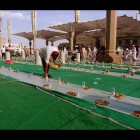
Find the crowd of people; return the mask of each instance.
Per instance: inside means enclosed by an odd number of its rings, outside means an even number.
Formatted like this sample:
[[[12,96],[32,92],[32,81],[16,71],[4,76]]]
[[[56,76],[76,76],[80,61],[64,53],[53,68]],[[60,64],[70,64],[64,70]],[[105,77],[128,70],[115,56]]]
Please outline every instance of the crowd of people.
[[[140,46],[133,45],[129,47],[127,46],[122,46],[124,47],[118,46],[117,49],[116,53],[120,55],[125,62],[125,60],[128,61],[126,60],[131,61],[129,60],[135,61],[140,60]]]
[[[64,46],[65,47],[61,47],[61,49],[59,49],[60,54],[62,50],[64,53],[65,51],[65,56],[66,60],[71,61],[69,60],[74,61],[76,61],[76,54],[79,53],[80,53],[80,56],[81,62],[86,63],[86,62],[90,62],[99,61],[97,60],[105,54],[105,50],[106,50],[105,46],[100,46],[91,48],[90,46],[86,47],[82,45],[78,45],[80,46],[75,47],[72,54],[69,52],[69,48]],[[129,60],[135,61],[140,60],[140,46],[137,46],[133,45],[129,47],[125,46],[126,47],[118,46],[117,46],[115,51],[116,51],[115,53],[117,54],[121,57],[122,61],[131,61]]]
[[[82,45],[78,45],[80,46],[75,47],[72,53],[69,52],[69,48],[68,47],[66,48],[65,46],[60,49],[59,50],[60,54],[62,51],[66,53],[65,54],[66,61],[77,61],[76,58],[76,54],[79,53],[80,53],[80,59],[82,63],[91,62],[98,60],[98,58],[102,56],[105,52],[105,48],[104,46],[98,47],[100,48],[95,47],[91,48],[90,46],[86,47]]]
[[[12,59],[12,57],[16,58],[20,58],[22,56],[23,50],[25,54],[25,58],[26,58],[30,56],[30,51],[28,47],[27,49],[25,45],[24,48],[19,47],[21,46],[17,47],[9,46],[8,47],[4,46],[3,45],[0,52],[0,56],[2,59],[6,59],[6,52],[10,52],[10,56]]]

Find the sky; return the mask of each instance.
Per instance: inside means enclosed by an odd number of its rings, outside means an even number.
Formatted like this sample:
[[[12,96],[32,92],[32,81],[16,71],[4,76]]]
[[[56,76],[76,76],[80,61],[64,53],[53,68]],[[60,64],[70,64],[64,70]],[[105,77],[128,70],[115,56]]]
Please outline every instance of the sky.
[[[0,10],[0,15],[2,18],[2,24],[1,29],[6,39],[6,42],[8,42],[7,27],[7,22],[9,18],[11,21],[11,32],[12,34],[22,32],[31,32],[32,30],[31,15],[31,11],[33,10]],[[36,30],[46,30],[50,26],[62,24],[75,21],[74,20],[74,10],[36,10],[37,18],[37,25]],[[80,21],[82,22],[89,21],[106,18],[106,10],[80,10]],[[11,37],[11,43],[13,44],[17,44],[22,43],[26,46],[29,47],[29,41],[25,38],[13,35]],[[120,16],[127,14],[126,15],[131,17],[136,18],[136,13],[138,13],[138,11],[136,10],[117,10],[117,15]],[[37,39],[36,42],[36,46],[39,47],[45,47],[45,40],[41,39]],[[63,41],[58,41],[54,42],[54,45],[56,46],[60,45],[58,44],[64,42],[69,42],[66,40],[61,40]],[[139,14],[138,16],[138,21],[139,19]]]

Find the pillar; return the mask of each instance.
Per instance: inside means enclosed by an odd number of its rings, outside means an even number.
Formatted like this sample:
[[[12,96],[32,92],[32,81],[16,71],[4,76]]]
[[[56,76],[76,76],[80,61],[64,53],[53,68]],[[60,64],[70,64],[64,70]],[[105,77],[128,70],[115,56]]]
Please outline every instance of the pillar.
[[[80,22],[80,10],[75,10],[75,22]]]
[[[46,46],[48,46],[48,42],[49,43],[47,39],[46,41]]]
[[[25,51],[23,49],[21,52],[21,58],[24,59],[25,59]]]
[[[80,53],[76,53],[76,60],[79,64],[80,62]]]
[[[33,50],[35,53],[36,47],[36,34],[34,34],[33,43]]]
[[[74,38],[74,32],[73,30],[70,34],[70,52],[73,52],[73,48],[74,42],[73,44]]]
[[[115,10],[107,10],[106,16],[107,18],[106,25],[107,23],[106,28],[106,52],[109,54],[113,54],[115,53],[116,43],[116,38],[117,24],[117,11]]]
[[[39,52],[37,49],[35,52],[35,64],[38,65],[42,65],[42,62],[40,57]]]
[[[65,64],[65,52],[63,51],[61,51],[61,59],[63,64]]]
[[[31,47],[32,43],[30,39],[29,43],[30,51],[30,56],[32,54]]]
[[[5,54],[6,56],[6,60],[11,60],[10,57],[10,52],[8,51],[7,50]]]
[[[117,11],[115,10],[107,10],[106,13],[106,48],[105,55],[103,55],[100,61],[109,62],[109,63],[111,62],[116,63],[120,63],[121,59],[120,61],[121,58],[116,54],[116,41],[117,25]]]

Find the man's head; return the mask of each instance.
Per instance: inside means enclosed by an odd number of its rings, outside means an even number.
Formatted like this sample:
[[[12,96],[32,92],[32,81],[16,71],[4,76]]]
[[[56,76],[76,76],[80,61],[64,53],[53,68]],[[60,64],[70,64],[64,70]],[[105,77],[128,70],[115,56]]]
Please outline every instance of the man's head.
[[[59,52],[55,51],[53,52],[52,53],[52,57],[55,61],[59,55]]]

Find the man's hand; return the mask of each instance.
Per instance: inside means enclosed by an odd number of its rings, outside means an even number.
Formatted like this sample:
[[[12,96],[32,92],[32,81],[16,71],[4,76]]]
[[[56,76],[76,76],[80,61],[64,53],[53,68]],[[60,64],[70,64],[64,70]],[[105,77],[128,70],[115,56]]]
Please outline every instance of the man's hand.
[[[59,68],[60,66],[61,68],[62,64],[57,64]]]

